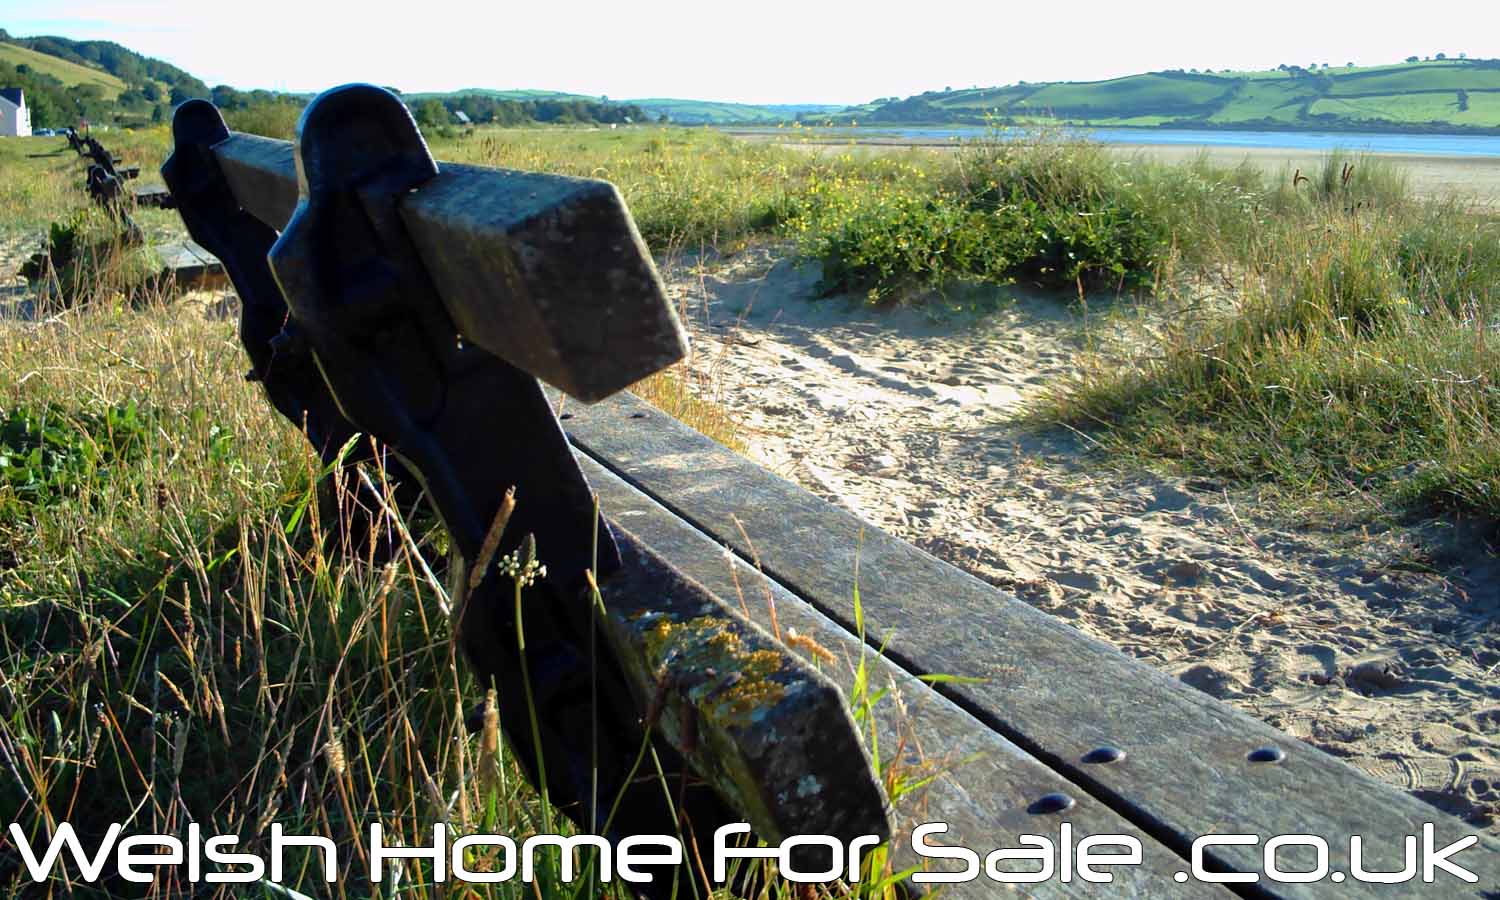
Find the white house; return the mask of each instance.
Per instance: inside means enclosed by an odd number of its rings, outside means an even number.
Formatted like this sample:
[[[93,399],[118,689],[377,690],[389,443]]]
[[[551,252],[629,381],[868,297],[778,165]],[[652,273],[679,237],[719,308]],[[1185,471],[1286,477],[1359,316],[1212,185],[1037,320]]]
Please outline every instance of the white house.
[[[32,132],[31,127],[30,112],[25,103],[24,94],[21,88],[0,88],[0,136],[30,136]]]

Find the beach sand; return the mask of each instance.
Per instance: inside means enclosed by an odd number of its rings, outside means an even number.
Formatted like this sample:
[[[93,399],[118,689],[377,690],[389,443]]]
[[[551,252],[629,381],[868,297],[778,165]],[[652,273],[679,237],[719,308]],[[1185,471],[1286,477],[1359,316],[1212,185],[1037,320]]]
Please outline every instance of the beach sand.
[[[1500,572],[1494,559],[1472,554],[1440,564],[1441,574],[1414,574],[1400,560],[1436,553],[1429,534],[1398,530],[1372,534],[1318,533],[1261,515],[1251,494],[1230,485],[1115,470],[1079,435],[1029,432],[1014,421],[1041,390],[1077,367],[1086,335],[1080,317],[1057,299],[1014,294],[994,312],[936,317],[921,309],[877,310],[838,298],[812,300],[816,266],[798,268],[774,250],[754,249],[722,261],[666,267],[669,287],[685,312],[695,347],[690,363],[742,425],[752,458],[833,503],[1170,674],[1481,827],[1500,831]]]

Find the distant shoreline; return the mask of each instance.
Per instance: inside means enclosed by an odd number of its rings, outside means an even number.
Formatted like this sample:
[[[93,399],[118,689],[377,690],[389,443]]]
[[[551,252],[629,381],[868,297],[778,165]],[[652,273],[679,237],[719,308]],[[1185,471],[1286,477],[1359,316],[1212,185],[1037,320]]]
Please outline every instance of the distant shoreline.
[[[795,135],[800,142],[846,144],[852,141],[864,144],[890,143],[911,146],[947,146],[968,136],[901,134],[910,131],[962,131],[978,137],[990,132],[985,126],[969,124],[882,123],[861,125],[776,125],[754,124],[683,126],[688,127],[709,127],[739,137],[771,137],[783,140]],[[1002,134],[1036,130],[1041,133],[1064,132],[1127,132],[1137,135],[1199,133],[1218,135],[1286,135],[1289,142],[1296,136],[1383,136],[1407,139],[1445,138],[1490,140],[1500,137],[1500,128],[1463,131],[1427,131],[1395,128],[1383,129],[1309,128],[1239,128],[1192,126],[1158,126],[1075,124],[998,126],[995,130]],[[1171,146],[1174,142],[1142,140],[1139,146]],[[1451,155],[1431,152],[1412,151],[1409,155]],[[1286,148],[1299,149],[1295,143],[1287,143]],[[1256,145],[1223,144],[1231,147]],[[1397,151],[1380,151],[1393,156]]]
[[[1435,197],[1455,194],[1472,197],[1490,205],[1500,205],[1500,159],[1472,156],[1385,152],[1359,152],[1354,155],[1389,160],[1407,173],[1414,191],[1420,196]],[[1110,144],[1111,151],[1127,154],[1135,152],[1159,161],[1171,163],[1182,162],[1203,154],[1219,164],[1235,165],[1247,161],[1266,172],[1301,169],[1305,173],[1316,171],[1327,154],[1297,148],[1243,147],[1209,147],[1185,145],[1141,144],[1130,145]]]
[[[1042,122],[998,122],[993,126],[1002,130],[1037,128],[1066,129],[1110,129],[1147,133],[1155,131],[1186,131],[1307,134],[1395,134],[1408,136],[1459,137],[1500,137],[1500,127],[1478,126],[1437,126],[1379,122],[1370,124],[1329,122],[1296,127],[1283,122],[1257,124],[1250,122],[1220,123],[1176,121],[1154,125],[1056,121]],[[787,122],[780,125],[754,122],[732,123],[675,123],[690,127],[710,126],[730,133],[744,133],[782,129],[798,124],[804,129],[856,129],[876,132],[915,129],[987,129],[991,123],[979,121],[894,122],[865,120],[865,124],[859,125],[835,121],[831,124],[799,123]]]

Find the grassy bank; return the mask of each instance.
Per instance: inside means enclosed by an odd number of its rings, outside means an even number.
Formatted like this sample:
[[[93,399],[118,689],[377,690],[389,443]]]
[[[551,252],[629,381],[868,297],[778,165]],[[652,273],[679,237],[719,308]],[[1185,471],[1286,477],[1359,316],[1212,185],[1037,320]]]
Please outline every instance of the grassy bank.
[[[963,284],[1023,282],[1153,321],[1124,346],[1086,359],[1079,378],[1059,388],[1037,419],[1080,427],[1117,453],[1264,486],[1294,503],[1330,504],[1344,513],[1500,517],[1493,327],[1500,274],[1500,228],[1492,213],[1461,198],[1424,199],[1414,196],[1397,164],[1335,152],[1314,169],[1267,173],[1250,165],[1226,166],[1202,157],[1173,166],[1117,155],[1098,145],[1049,139],[971,144],[959,153],[810,156],[763,145],[729,145],[711,134],[660,132],[598,138],[563,149],[554,135],[526,134],[521,145],[482,139],[481,161],[600,175],[618,180],[653,246],[727,245],[764,236],[794,240],[803,254],[821,263],[825,290],[882,301],[920,299]]]
[[[460,832],[528,836],[558,822],[524,780],[492,721],[471,736],[464,715],[484,697],[454,653],[442,590],[415,551],[436,536],[418,534],[381,565],[325,548],[314,489],[322,464],[241,376],[243,353],[230,326],[166,307],[140,311],[98,308],[61,315],[42,328],[0,330],[0,441],[5,447],[0,476],[0,751],[0,805],[35,844],[67,821],[91,849],[109,823],[123,823],[126,833],[181,834],[191,820],[207,834],[242,835],[238,850],[264,854],[270,827],[330,837],[339,846],[341,884],[324,885],[320,856],[291,851],[283,883],[313,896],[446,896],[426,864],[406,866],[375,887],[367,882],[367,824],[381,821],[393,843],[425,843],[439,821]],[[624,897],[623,886],[563,882],[555,853],[543,859],[535,890],[518,882],[474,888],[474,897]],[[75,884],[74,896],[179,896],[193,892],[179,866],[151,886]],[[0,885],[11,895],[34,896],[13,846],[0,847]],[[470,871],[492,871],[497,859],[477,850],[467,858]]]
[[[1037,419],[1082,428],[1116,453],[1263,486],[1292,505],[1316,504],[1349,515],[1500,517],[1500,451],[1493,329],[1500,276],[1500,226],[1491,212],[1458,198],[1419,200],[1393,162],[1334,153],[1314,170],[1270,173],[1198,159],[1170,166],[1112,154],[1100,146],[1047,139],[973,145],[954,155],[796,157],[763,145],[725,147],[700,136],[667,134],[594,169],[618,177],[649,238],[664,246],[768,235],[796,240],[800,251],[822,263],[824,289],[879,301],[927,296],[966,283],[1026,283],[1144,313],[1156,323],[1123,347],[1088,359],[1078,379],[1059,388]],[[527,163],[544,168],[555,162],[535,147]],[[1203,296],[1206,277],[1223,286]]]

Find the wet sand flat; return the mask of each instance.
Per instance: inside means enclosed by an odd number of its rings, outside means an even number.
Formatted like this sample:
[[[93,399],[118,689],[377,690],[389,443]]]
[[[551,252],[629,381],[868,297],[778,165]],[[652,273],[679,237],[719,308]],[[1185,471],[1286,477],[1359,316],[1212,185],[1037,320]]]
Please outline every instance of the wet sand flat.
[[[1408,173],[1415,191],[1423,197],[1440,197],[1454,194],[1475,199],[1492,206],[1500,205],[1500,157],[1392,154],[1365,154],[1395,163]],[[1169,144],[1111,144],[1109,149],[1123,156],[1140,156],[1168,163],[1184,162],[1202,154],[1221,165],[1237,165],[1245,161],[1271,174],[1291,173],[1300,168],[1304,174],[1316,171],[1325,157],[1322,153],[1292,148],[1256,148]],[[929,149],[935,152],[951,152],[958,144],[950,140],[874,136],[855,139],[808,138],[763,131],[729,131],[742,139],[761,142],[775,142],[799,150],[818,153],[855,151],[865,153],[897,152],[916,148]]]
[[[1493,205],[1500,202],[1500,157],[1452,156],[1431,156],[1411,154],[1367,154],[1400,166],[1410,176],[1413,189],[1420,195],[1431,197],[1453,194],[1472,196]],[[1290,172],[1300,168],[1304,173],[1316,171],[1324,158],[1323,154],[1292,149],[1158,145],[1112,145],[1112,149],[1123,154],[1138,154],[1164,162],[1182,162],[1203,154],[1219,164],[1234,165],[1247,162],[1270,173]]]

